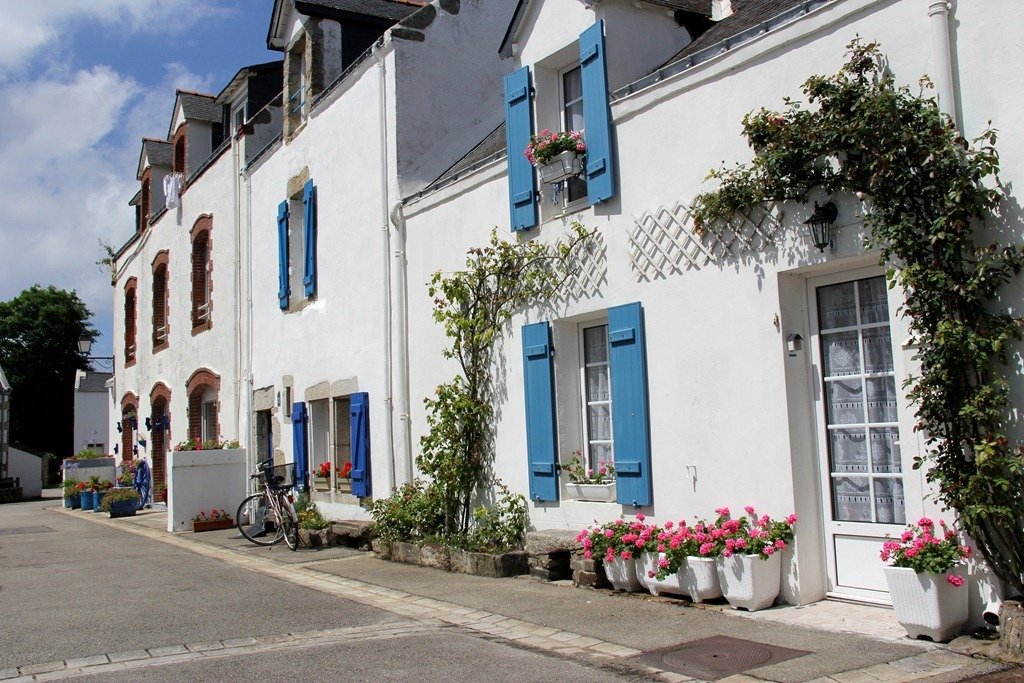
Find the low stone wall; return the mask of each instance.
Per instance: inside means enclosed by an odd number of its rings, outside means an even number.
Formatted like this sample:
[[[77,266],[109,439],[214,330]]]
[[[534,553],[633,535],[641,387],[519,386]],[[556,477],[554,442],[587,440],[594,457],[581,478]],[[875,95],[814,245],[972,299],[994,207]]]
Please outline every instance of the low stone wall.
[[[482,553],[450,548],[439,544],[425,544],[421,546],[412,543],[383,541],[376,538],[372,544],[374,552],[382,559],[403,563],[435,568],[453,572],[496,578],[503,578],[530,573],[527,553],[522,551],[499,554]]]
[[[1016,663],[1024,664],[1024,602],[1017,600],[1007,600],[1002,603],[1000,614],[1000,644],[1003,656],[1007,659]]]
[[[530,576],[546,581],[567,580],[573,577],[573,569],[571,559],[574,553],[582,552],[582,546],[576,539],[576,532],[565,530],[532,531],[526,534],[525,549],[529,556]]]

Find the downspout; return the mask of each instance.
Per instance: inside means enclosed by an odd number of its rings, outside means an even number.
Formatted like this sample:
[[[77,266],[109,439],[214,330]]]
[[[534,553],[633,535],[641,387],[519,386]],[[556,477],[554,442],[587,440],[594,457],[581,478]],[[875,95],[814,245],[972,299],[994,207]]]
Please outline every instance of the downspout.
[[[410,382],[409,377],[408,312],[407,293],[406,223],[402,212],[404,203],[397,200],[391,210],[390,219],[395,228],[397,241],[394,257],[396,261],[395,276],[395,283],[397,319],[396,330],[398,376],[399,448],[402,454],[403,478],[405,482],[411,482],[414,475],[411,441],[411,423],[409,411]]]
[[[234,269],[234,302],[233,311],[235,319],[234,351],[235,393],[235,438],[242,442],[241,426],[242,420],[242,394],[243,390],[242,369],[242,350],[243,338],[241,301],[239,295],[242,285],[241,260],[242,236],[242,225],[240,211],[241,201],[239,187],[240,178],[238,174],[240,167],[239,146],[237,138],[232,135],[232,147],[233,167],[235,171],[233,186],[233,207],[236,241],[233,249],[234,253],[233,265]]]
[[[934,80],[940,111],[950,116],[957,128],[963,128],[956,114],[958,110],[954,85],[952,57],[950,39],[950,27],[949,12],[951,4],[948,0],[929,0],[928,15],[929,15],[935,68]]]
[[[391,258],[390,231],[388,223],[389,181],[388,151],[387,96],[386,70],[379,46],[373,53],[380,77],[379,81],[380,171],[381,221],[384,281],[386,285],[383,289],[383,313],[385,351],[384,356],[385,398],[386,427],[384,431],[385,441],[385,452],[388,458],[388,469],[389,479],[386,491],[390,491],[397,487],[394,442],[394,411],[392,370],[393,366],[391,272]]]
[[[262,454],[255,453],[255,437],[252,416],[253,374],[252,370],[253,356],[253,346],[252,259],[252,234],[251,213],[252,195],[251,180],[247,166],[242,166],[240,158],[237,168],[237,182],[244,183],[245,231],[244,237],[246,270],[244,281],[246,289],[245,303],[245,341],[246,351],[245,356],[243,386],[246,392],[244,420],[245,428],[245,441],[247,456],[247,465],[250,470],[254,469]],[[240,199],[239,208],[244,205]],[[243,221],[239,218],[240,226]]]

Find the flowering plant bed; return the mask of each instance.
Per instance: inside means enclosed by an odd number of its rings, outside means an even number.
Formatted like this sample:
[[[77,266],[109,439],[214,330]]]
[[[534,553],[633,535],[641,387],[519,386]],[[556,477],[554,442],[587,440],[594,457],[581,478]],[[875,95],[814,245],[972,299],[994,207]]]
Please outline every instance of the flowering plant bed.
[[[884,562],[892,561],[892,566],[913,569],[916,573],[949,574],[947,581],[957,588],[963,584],[963,578],[950,572],[964,559],[971,555],[971,549],[960,544],[954,531],[948,527],[944,521],[939,522],[942,532],[941,538],[935,535],[934,521],[924,516],[915,524],[909,525],[902,533],[898,541],[887,536],[879,557]]]
[[[193,532],[200,532],[229,529],[234,527],[234,521],[230,514],[222,509],[212,509],[209,513],[202,511],[193,517]]]

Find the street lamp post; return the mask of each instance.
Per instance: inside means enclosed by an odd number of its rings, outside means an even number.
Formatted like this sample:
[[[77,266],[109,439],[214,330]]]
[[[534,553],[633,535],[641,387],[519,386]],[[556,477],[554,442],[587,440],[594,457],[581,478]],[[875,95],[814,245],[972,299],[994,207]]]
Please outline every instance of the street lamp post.
[[[87,334],[83,333],[78,340],[78,351],[85,356],[90,363],[95,363],[104,369],[108,369],[113,370],[113,365],[114,357],[96,356],[89,356],[92,344],[92,338]]]

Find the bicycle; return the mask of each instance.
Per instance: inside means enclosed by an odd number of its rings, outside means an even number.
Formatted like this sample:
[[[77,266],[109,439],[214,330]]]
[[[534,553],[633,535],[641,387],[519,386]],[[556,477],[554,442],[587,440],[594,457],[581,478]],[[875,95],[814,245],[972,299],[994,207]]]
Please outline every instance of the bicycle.
[[[289,548],[294,552],[299,546],[298,519],[291,490],[295,483],[294,464],[289,463],[282,465],[272,465],[260,464],[250,478],[259,480],[259,486],[262,490],[250,495],[242,501],[238,508],[236,516],[236,526],[243,537],[257,545],[271,546],[284,539]],[[273,531],[268,531],[268,526],[272,527]]]

